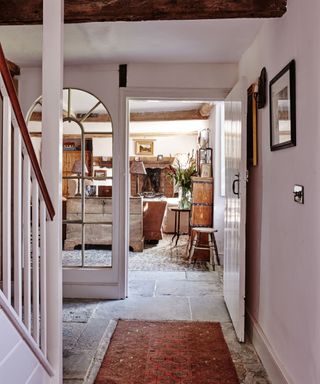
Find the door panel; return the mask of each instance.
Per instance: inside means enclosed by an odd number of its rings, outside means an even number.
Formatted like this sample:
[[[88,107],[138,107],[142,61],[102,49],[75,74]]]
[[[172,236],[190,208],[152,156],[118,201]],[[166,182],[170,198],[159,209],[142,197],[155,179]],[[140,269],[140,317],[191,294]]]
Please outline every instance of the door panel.
[[[245,235],[246,213],[246,181],[247,175],[246,162],[246,80],[243,77],[230,93],[225,100],[225,158],[226,180],[226,200],[225,223],[224,266],[224,298],[236,332],[239,341],[244,341],[245,301]]]

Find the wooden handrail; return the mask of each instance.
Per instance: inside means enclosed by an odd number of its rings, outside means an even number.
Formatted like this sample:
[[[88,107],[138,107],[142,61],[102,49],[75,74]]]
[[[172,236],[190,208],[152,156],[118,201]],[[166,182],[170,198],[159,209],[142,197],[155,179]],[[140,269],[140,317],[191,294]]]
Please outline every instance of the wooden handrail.
[[[42,172],[36,156],[30,136],[22,113],[18,99],[12,80],[6,61],[2,47],[0,42],[0,71],[10,99],[11,103],[20,131],[23,140],[29,156],[33,170],[39,185],[40,190],[44,200],[47,210],[49,216],[52,221],[55,215],[55,211],[42,173]]]

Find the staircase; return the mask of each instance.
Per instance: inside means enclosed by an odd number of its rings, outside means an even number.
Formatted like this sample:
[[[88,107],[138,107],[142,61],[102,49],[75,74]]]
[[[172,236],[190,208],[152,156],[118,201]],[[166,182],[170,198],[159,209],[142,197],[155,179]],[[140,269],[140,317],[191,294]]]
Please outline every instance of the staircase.
[[[46,383],[53,374],[53,370],[47,358],[47,288],[46,284],[47,278],[46,249],[47,231],[47,221],[54,219],[55,212],[37,159],[33,147],[6,62],[2,48],[0,43],[0,143],[1,147],[0,167],[1,171],[0,202],[1,217],[0,224],[0,232],[2,240],[0,258],[0,383],[10,383],[14,384],[27,383]]]

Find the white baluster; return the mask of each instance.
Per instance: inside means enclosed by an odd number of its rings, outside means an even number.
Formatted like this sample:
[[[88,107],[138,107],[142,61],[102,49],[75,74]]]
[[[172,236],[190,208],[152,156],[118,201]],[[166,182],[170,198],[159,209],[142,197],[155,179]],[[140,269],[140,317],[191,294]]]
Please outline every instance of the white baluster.
[[[31,245],[30,247],[31,237],[30,229],[31,223],[31,217],[30,213],[31,205],[31,193],[30,189],[31,185],[30,162],[29,158],[25,150],[23,166],[23,253],[24,275],[24,321],[26,326],[29,331],[31,331]]]
[[[11,120],[11,104],[9,99],[7,96],[3,96],[3,188],[3,200],[2,204],[3,220],[3,241],[2,245],[3,263],[3,291],[9,303],[11,303],[11,141],[12,137]]]
[[[41,300],[40,304],[41,316],[41,349],[45,356],[47,356],[47,287],[46,282],[47,276],[47,266],[46,259],[47,255],[46,248],[46,212],[46,206],[44,201],[41,196],[40,205],[40,296]]]
[[[35,176],[33,174],[32,179],[32,275],[33,279],[32,284],[32,333],[33,337],[37,344],[39,344],[39,193],[37,181]]]
[[[14,307],[19,317],[22,318],[22,242],[22,208],[21,204],[22,196],[22,147],[20,131],[18,126],[14,124],[14,170],[13,174],[14,182],[13,190],[14,204],[14,231],[13,229],[14,238]]]

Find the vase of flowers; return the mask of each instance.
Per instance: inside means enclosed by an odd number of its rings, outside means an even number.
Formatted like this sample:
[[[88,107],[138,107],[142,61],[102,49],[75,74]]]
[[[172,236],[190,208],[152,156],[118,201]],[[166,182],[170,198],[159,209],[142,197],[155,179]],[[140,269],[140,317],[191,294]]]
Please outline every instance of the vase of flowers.
[[[191,191],[185,187],[179,187],[178,198],[179,196],[179,208],[184,209],[189,209],[191,204]]]
[[[177,158],[176,158],[174,162],[170,168],[168,175],[174,182],[176,187],[178,187],[179,191],[179,208],[184,209],[189,209],[191,202],[191,180],[192,176],[196,175],[196,164],[194,158],[188,154],[186,162],[183,162]]]

